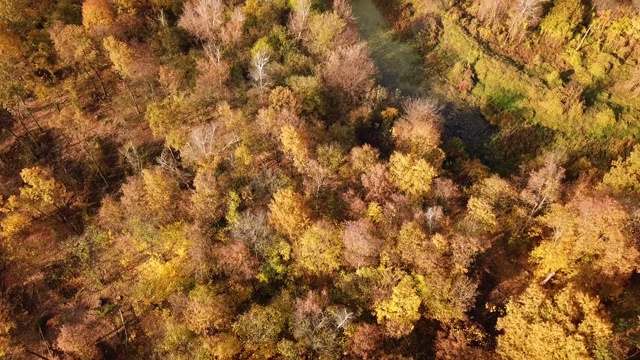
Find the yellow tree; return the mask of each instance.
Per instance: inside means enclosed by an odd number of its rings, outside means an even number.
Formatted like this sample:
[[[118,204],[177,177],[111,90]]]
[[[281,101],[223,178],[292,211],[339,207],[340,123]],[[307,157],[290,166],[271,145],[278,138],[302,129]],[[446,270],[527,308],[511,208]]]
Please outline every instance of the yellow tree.
[[[149,103],[146,110],[145,117],[155,137],[161,138],[165,138],[166,144],[175,149],[182,150],[189,138],[190,128],[203,122],[203,109],[198,108],[196,104],[192,100],[183,96],[173,96],[160,101]]]
[[[10,338],[10,333],[12,329],[14,329],[16,324],[10,319],[8,314],[9,312],[8,304],[2,299],[0,299],[0,357],[7,357],[11,355],[14,349]]]
[[[420,319],[419,309],[421,302],[417,292],[413,278],[409,275],[405,274],[400,280],[398,284],[394,286],[390,297],[374,304],[376,317],[379,324],[383,325],[387,333],[394,338],[400,338],[407,335],[413,330],[415,322]]]
[[[88,70],[92,71],[94,75],[98,80],[103,94],[106,98],[107,94],[99,69],[99,53],[97,48],[83,27],[76,25],[68,25],[56,24],[49,29],[50,36],[53,41],[56,52],[62,61],[64,65],[76,67],[80,70],[84,70],[91,80]]]
[[[220,331],[229,329],[231,325],[231,320],[233,315],[232,302],[227,295],[218,293],[213,289],[204,285],[199,285],[189,292],[189,302],[185,314],[185,320],[188,327],[193,331],[203,335],[212,330]]]
[[[288,124],[287,126],[283,127],[281,131],[280,140],[282,145],[283,151],[293,159],[293,164],[299,172],[304,173],[309,164],[309,151],[307,147],[307,142],[306,140],[299,130]]]
[[[78,234],[80,233],[76,226],[72,223],[66,215],[66,211],[71,203],[72,195],[66,190],[65,186],[54,178],[52,173],[47,169],[39,167],[24,168],[20,174],[25,184],[20,190],[20,202],[26,207],[33,217],[48,216],[65,225]]]
[[[84,27],[91,33],[99,36],[104,34],[109,30],[115,19],[115,13],[111,2],[107,0],[85,0],[82,6],[82,22]]]
[[[541,219],[550,229],[550,233],[531,254],[533,260],[537,265],[536,273],[546,282],[561,274],[561,278],[577,280],[589,288],[596,288],[606,287],[613,291],[624,282],[639,265],[639,253],[634,244],[634,240],[624,232],[629,216],[623,207],[612,199],[604,197],[595,198],[584,196],[578,196],[565,206],[552,205],[550,211]]]
[[[186,225],[178,223],[163,227],[153,240],[155,244],[149,250],[151,256],[137,269],[134,293],[135,300],[143,304],[161,303],[173,294],[180,292],[187,288],[193,281],[192,270],[193,260],[189,255],[192,245],[188,235]]]
[[[436,169],[426,161],[411,154],[407,155],[398,152],[394,152],[389,160],[391,180],[397,187],[415,200],[419,200],[428,195],[431,189],[431,184],[437,173]]]
[[[150,57],[144,57],[140,51],[136,51],[129,45],[116,39],[115,37],[111,36],[104,39],[103,44],[108,56],[116,71],[123,78],[123,82],[137,111],[140,116],[141,111],[131,87],[128,82],[133,82],[146,80],[150,81],[158,71],[156,65]]]
[[[148,210],[154,219],[158,219],[162,223],[167,223],[174,219],[177,215],[177,211],[179,204],[180,190],[178,181],[168,173],[161,168],[155,168],[153,169],[145,169],[142,173],[142,177],[145,193],[145,198]]]
[[[498,319],[496,328],[502,332],[498,337],[497,353],[506,359],[526,359],[537,360],[560,359],[594,359],[597,352],[601,357],[606,354],[606,346],[612,335],[612,325],[603,311],[598,298],[592,297],[573,287],[567,287],[552,295],[548,294],[540,286],[533,284],[520,297],[513,299],[507,304],[505,316]]]
[[[640,145],[636,145],[630,155],[625,159],[619,158],[612,163],[612,167],[603,179],[602,186],[611,187],[617,194],[631,194],[636,195],[640,194]]]
[[[11,239],[27,229],[32,220],[32,216],[28,210],[22,208],[17,197],[15,196],[10,196],[7,200],[0,203],[0,213],[4,213],[6,214],[0,222],[1,234],[8,239]]]
[[[288,236],[293,239],[301,235],[309,223],[310,219],[310,215],[308,209],[304,203],[302,196],[296,193],[290,188],[279,189],[274,195],[273,199],[269,205],[269,222],[276,230]]]
[[[305,273],[310,275],[317,276],[329,275],[340,267],[342,260],[343,247],[342,240],[338,231],[333,225],[325,222],[319,222],[308,228],[293,244],[293,257],[297,267]]]

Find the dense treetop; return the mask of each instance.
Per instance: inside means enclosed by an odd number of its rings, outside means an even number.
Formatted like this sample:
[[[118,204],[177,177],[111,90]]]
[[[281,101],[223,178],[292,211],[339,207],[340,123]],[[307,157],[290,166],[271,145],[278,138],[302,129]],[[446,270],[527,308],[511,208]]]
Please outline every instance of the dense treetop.
[[[0,359],[94,359],[632,359],[640,350],[640,144],[640,4],[636,1],[596,0],[244,0],[0,0]],[[382,84],[398,84],[397,73],[409,82],[402,91]],[[378,20],[375,30],[358,20],[368,16]]]

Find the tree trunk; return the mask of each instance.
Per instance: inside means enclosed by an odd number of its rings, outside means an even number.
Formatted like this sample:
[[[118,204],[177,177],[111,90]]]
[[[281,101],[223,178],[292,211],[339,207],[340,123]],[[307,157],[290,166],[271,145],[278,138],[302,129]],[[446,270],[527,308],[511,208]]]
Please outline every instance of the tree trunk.
[[[96,68],[91,65],[92,64],[87,64],[88,67],[93,71],[96,76],[98,80],[102,91],[105,98],[109,96],[108,95],[105,88],[104,83],[99,73]]]
[[[140,115],[142,114],[139,107],[134,95],[127,81],[123,79],[123,82],[133,103],[135,107],[137,114]]]

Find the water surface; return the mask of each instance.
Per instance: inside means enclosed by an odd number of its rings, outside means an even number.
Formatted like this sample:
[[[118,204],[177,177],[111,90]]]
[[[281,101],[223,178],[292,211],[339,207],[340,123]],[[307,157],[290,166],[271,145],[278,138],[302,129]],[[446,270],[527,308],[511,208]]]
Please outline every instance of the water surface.
[[[369,44],[371,55],[378,68],[380,84],[391,91],[400,90],[402,95],[412,97],[423,95],[423,88],[422,83],[425,78],[422,59],[416,50],[408,43],[396,39],[392,36],[391,27],[375,5],[372,0],[353,0],[352,7],[354,16],[361,38]]]

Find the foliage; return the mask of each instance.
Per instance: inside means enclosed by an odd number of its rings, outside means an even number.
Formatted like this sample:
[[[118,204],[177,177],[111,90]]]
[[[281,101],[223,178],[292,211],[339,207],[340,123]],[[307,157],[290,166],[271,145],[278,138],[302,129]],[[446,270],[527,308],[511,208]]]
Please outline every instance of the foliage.
[[[553,295],[547,295],[545,290],[536,285],[532,285],[518,298],[508,303],[506,309],[506,315],[498,320],[497,328],[505,332],[498,337],[498,354],[509,359],[515,359],[524,356],[533,359],[565,358],[582,359],[589,359],[594,357],[601,347],[605,347],[611,336],[611,324],[604,318],[599,300],[571,287],[565,288]]]
[[[320,276],[325,275],[329,275],[339,268],[341,264],[342,252],[342,242],[339,234],[335,228],[329,224],[320,222],[310,226],[293,244],[293,257],[298,267],[306,274]]]
[[[189,0],[0,0],[0,357],[216,359],[498,359],[610,359],[631,357],[638,349],[639,183],[640,18],[628,1],[512,0],[451,1]]]

